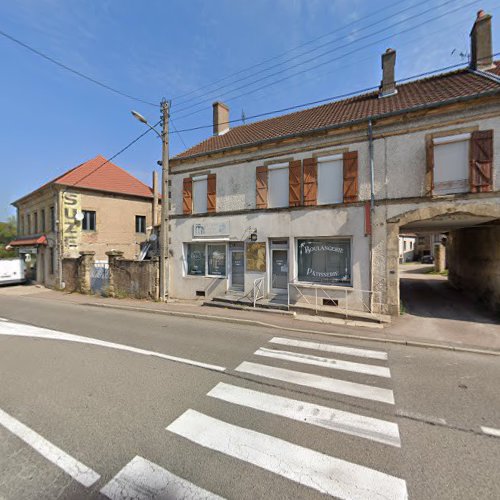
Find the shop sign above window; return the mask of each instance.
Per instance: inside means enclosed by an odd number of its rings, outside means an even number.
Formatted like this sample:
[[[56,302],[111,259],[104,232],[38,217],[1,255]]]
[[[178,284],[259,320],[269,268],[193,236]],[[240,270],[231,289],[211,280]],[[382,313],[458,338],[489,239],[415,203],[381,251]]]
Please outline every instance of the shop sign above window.
[[[214,223],[197,223],[193,224],[193,238],[220,238],[229,237],[230,232],[230,228],[229,221],[221,221]]]

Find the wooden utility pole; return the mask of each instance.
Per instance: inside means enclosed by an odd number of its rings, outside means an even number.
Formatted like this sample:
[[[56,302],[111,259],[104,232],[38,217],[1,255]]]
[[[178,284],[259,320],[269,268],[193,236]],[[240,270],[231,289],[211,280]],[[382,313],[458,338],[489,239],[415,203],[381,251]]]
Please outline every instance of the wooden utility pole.
[[[169,103],[164,98],[161,102],[162,128],[162,132],[161,136],[162,140],[162,177],[161,181],[162,185],[162,190],[160,232],[160,301],[167,301],[169,288],[169,191],[168,184],[169,162]]]

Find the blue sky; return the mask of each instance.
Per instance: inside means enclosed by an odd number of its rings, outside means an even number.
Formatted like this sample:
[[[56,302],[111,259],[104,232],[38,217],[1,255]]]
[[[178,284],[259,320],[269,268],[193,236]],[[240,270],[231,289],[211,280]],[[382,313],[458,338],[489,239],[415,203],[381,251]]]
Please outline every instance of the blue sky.
[[[380,55],[388,46],[397,49],[396,76],[401,78],[464,61],[461,54],[469,51],[469,35],[477,10],[481,8],[493,14],[494,36],[500,23],[500,0],[400,0],[250,0],[152,0],[148,1],[114,0],[5,0],[0,3],[0,29],[67,65],[124,92],[156,104],[163,96],[172,100],[172,120],[178,130],[212,124],[211,102],[218,99],[228,100],[232,118],[241,118],[242,111],[248,116],[376,85],[380,82]],[[0,145],[0,221],[14,213],[11,202],[68,169],[98,154],[110,157],[143,131],[143,125],[131,117],[130,110],[136,109],[154,122],[159,120],[159,108],[133,101],[109,92],[44,60],[0,35],[2,138]],[[161,152],[159,138],[149,134],[114,161],[148,184]],[[211,128],[181,133],[184,144],[190,146],[210,135]],[[185,148],[175,132],[171,137],[171,155]],[[257,88],[286,77],[284,81],[253,92]],[[241,73],[208,87],[213,82],[237,72]],[[499,41],[494,37],[494,52],[498,51]],[[271,62],[243,71],[271,58]],[[323,37],[298,49],[293,49],[319,37]],[[324,44],[323,48],[301,55]],[[319,63],[333,61],[315,68]]]

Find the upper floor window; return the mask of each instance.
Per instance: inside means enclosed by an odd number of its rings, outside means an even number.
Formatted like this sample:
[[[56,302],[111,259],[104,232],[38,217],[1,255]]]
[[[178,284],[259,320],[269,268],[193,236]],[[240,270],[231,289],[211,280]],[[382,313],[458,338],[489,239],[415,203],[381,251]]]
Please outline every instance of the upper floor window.
[[[288,162],[268,166],[268,207],[271,208],[285,207],[289,206],[289,163]]]
[[[28,214],[26,216],[26,226],[27,234],[31,234],[32,231],[31,226],[31,216],[32,215]]]
[[[344,183],[343,168],[343,155],[340,154],[322,157],[318,157],[317,176],[317,205],[326,204],[343,203],[344,191],[343,185]]]
[[[34,222],[34,233],[38,233],[38,227],[39,229],[38,220],[38,212],[34,212],[33,216]]]
[[[146,233],[146,217],[141,215],[136,215],[135,218],[135,232],[138,233]]]
[[[41,231],[44,232],[45,232],[46,228],[46,216],[45,209],[42,209],[41,212],[41,217],[40,215],[41,221]]]
[[[52,206],[50,208],[50,229],[53,233],[55,230],[56,223],[55,212],[55,208],[56,207]]]
[[[205,213],[208,211],[207,188],[207,177],[206,175],[192,178],[193,184],[193,213]]]
[[[95,231],[96,229],[96,213],[97,212],[93,211],[84,210],[83,213],[82,226],[82,230],[89,231]]]
[[[469,146],[470,134],[460,134],[452,136],[437,138],[433,139],[434,147],[434,167],[433,178],[434,188],[433,190],[435,194],[448,194],[465,192],[469,191]]]
[[[216,211],[216,190],[216,174],[209,174],[190,177],[183,178],[183,214],[190,214],[194,213],[199,214],[214,212]]]

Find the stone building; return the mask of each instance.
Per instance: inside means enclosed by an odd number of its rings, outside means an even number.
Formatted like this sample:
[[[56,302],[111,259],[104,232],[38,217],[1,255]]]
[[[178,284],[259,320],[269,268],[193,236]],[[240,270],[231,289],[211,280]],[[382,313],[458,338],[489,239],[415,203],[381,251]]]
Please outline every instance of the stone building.
[[[79,257],[81,251],[94,251],[96,261],[107,261],[106,252],[112,250],[122,251],[125,258],[134,259],[139,256],[141,243],[147,239],[156,220],[153,216],[154,197],[152,189],[124,170],[100,155],[81,164],[14,202],[17,211],[18,229],[18,238],[9,244],[36,264],[34,278],[37,282],[54,287],[62,286],[62,259]]]
[[[399,314],[398,234],[434,232],[450,234],[450,280],[464,287],[472,286],[493,307],[500,307],[500,238],[499,231],[500,207],[499,144],[500,124],[500,64],[492,59],[491,16],[480,11],[471,32],[471,61],[468,67],[403,83],[395,81],[396,52],[389,48],[382,56],[382,81],[379,90],[343,100],[229,129],[229,109],[223,103],[214,103],[214,135],[171,159],[171,192],[170,297],[219,297],[230,294],[250,297],[273,296],[294,302],[304,297],[332,306],[345,306],[391,314]],[[474,233],[474,262],[464,263],[471,251],[465,243],[469,234]]]

